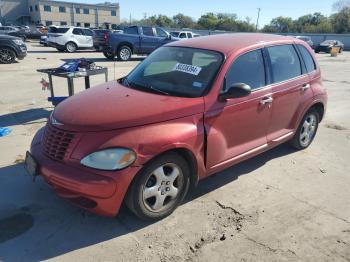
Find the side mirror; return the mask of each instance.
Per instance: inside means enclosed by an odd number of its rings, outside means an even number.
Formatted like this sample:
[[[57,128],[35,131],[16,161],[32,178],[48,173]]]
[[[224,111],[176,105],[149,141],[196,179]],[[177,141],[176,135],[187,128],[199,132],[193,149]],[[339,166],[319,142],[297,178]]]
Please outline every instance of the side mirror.
[[[251,88],[249,85],[242,83],[236,83],[232,85],[231,85],[227,90],[219,95],[219,101],[226,101],[227,99],[238,98],[247,96],[251,94]]]
[[[172,38],[171,34],[168,34],[166,38],[167,40],[171,40]]]

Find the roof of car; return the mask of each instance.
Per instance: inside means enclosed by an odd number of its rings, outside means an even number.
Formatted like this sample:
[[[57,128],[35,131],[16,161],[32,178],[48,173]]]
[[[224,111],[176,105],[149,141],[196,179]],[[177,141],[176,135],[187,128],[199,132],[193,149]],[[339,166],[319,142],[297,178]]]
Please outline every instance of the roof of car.
[[[247,47],[262,44],[260,45],[267,44],[280,43],[287,42],[291,42],[295,40],[294,38],[287,36],[283,36],[270,34],[250,33],[233,33],[231,34],[221,34],[217,35],[205,36],[197,38],[192,38],[185,41],[178,41],[172,42],[167,46],[189,47],[205,49],[222,52],[225,56],[237,50]]]

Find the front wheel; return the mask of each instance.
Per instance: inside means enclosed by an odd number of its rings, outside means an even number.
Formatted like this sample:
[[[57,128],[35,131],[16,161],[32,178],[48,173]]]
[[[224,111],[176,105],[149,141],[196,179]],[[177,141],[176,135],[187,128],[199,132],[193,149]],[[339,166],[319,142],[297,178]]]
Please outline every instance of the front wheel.
[[[164,218],[172,213],[186,196],[190,183],[190,169],[185,159],[177,153],[167,153],[157,158],[145,167],[136,177],[129,189],[126,198],[126,204],[130,210],[143,220],[156,220]]]
[[[317,132],[319,123],[319,116],[318,112],[314,109],[311,109],[306,113],[297,130],[293,138],[290,142],[291,145],[295,148],[299,150],[301,150],[307,148],[312,142]]]
[[[127,46],[123,46],[119,48],[117,54],[119,60],[122,61],[129,61],[131,59],[132,53],[131,49]]]
[[[0,63],[6,64],[10,64],[14,62],[16,59],[16,54],[12,49],[8,48],[0,48]]]

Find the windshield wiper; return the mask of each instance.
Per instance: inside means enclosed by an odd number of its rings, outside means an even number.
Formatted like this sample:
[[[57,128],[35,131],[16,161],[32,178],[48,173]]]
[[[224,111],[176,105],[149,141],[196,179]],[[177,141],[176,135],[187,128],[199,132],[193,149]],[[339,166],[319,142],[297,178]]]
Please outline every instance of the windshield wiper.
[[[139,89],[147,90],[151,90],[157,93],[169,96],[171,95],[167,92],[156,88],[151,85],[146,85],[140,84],[133,82],[129,81],[126,77],[124,81],[126,81],[127,86],[132,87],[141,88]]]

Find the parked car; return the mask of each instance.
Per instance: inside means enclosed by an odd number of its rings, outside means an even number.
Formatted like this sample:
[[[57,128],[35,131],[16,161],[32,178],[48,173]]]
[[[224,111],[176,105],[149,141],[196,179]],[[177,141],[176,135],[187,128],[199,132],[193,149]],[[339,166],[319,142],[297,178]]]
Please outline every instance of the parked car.
[[[27,54],[27,48],[24,42],[19,38],[14,37],[12,36],[4,35],[0,35],[0,63],[5,64],[9,64],[15,62],[16,58],[20,60],[24,59],[24,58]]]
[[[47,37],[48,39],[47,35],[42,35],[44,36],[41,36],[40,40],[40,44],[45,46],[49,46],[48,45]]]
[[[308,43],[311,48],[315,47],[314,46],[314,44],[311,38],[312,37],[306,36],[296,36],[296,38],[304,41]]]
[[[18,37],[22,39],[24,42],[26,39],[25,33],[24,29],[19,29],[15,27],[11,26],[0,26],[0,35],[8,35]]]
[[[33,176],[40,175],[61,196],[81,207],[101,215],[115,216],[123,202],[140,218],[149,220],[160,219],[170,214],[181,202],[189,191],[202,179],[233,165],[286,142],[298,149],[305,149],[311,144],[316,134],[319,122],[323,119],[327,101],[326,91],[322,84],[320,69],[310,47],[303,41],[289,37],[261,34],[226,34],[173,42],[156,50],[133,70],[127,77],[87,90],[67,99],[57,106],[45,128],[38,131],[34,138],[26,158],[26,168]]]
[[[316,47],[315,52],[317,53],[321,52],[330,53],[332,47],[338,47],[339,49],[339,53],[341,53],[344,49],[344,44],[341,42],[337,40],[327,40],[321,43]]]
[[[93,43],[95,50],[99,51],[103,51],[104,48],[106,44],[106,40],[107,40],[109,36],[107,35],[112,34],[123,33],[123,31],[121,30],[100,29],[95,29],[94,31],[93,29],[94,34],[93,39]]]
[[[165,44],[170,42],[175,41],[170,34],[161,28],[157,27],[143,26],[132,26],[124,29],[122,34],[108,34],[106,38],[106,43],[103,48],[103,52],[106,58],[113,60],[117,56],[118,59],[122,61],[127,61],[131,59],[132,54],[149,54],[161,46]]]
[[[185,39],[197,37],[201,36],[198,34],[196,34],[190,31],[174,31],[170,32],[170,34],[172,37],[183,39]]]
[[[47,41],[48,46],[54,47],[61,52],[66,51],[70,53],[76,52],[77,50],[86,49],[93,49],[93,31],[89,29],[85,28],[77,27],[50,27],[49,30]]]

